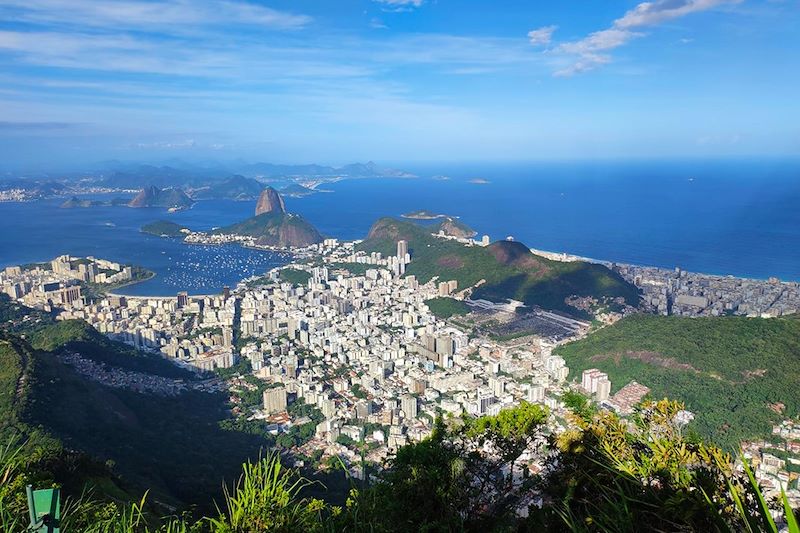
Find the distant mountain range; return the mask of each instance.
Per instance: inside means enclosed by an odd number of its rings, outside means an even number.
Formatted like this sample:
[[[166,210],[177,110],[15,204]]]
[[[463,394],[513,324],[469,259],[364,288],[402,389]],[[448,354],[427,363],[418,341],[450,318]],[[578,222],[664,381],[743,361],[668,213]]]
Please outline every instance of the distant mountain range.
[[[216,199],[251,200],[258,198],[265,186],[256,179],[250,178],[237,174],[219,182],[212,183],[203,187],[192,189],[190,193],[193,199]]]
[[[220,186],[226,191],[224,197],[231,197],[230,191],[252,195],[253,185],[246,180],[285,181],[288,185],[302,179],[327,181],[338,178],[370,178],[389,177],[402,178],[415,177],[410,173],[396,169],[381,167],[374,162],[349,164],[341,167],[335,167],[315,164],[299,165],[287,165],[267,163],[244,163],[206,167],[189,165],[176,161],[169,165],[158,166],[143,164],[129,164],[117,162],[104,162],[104,172],[97,180],[105,186],[113,188],[139,188],[143,185],[154,185],[158,187],[180,187],[209,191],[200,194],[213,194],[216,187]]]
[[[81,173],[70,172],[59,173],[57,180],[48,175],[17,177],[11,176],[0,178],[0,191],[18,190],[23,191],[23,199],[28,200],[102,192],[110,190],[179,189],[193,200],[210,199],[252,200],[257,198],[266,184],[273,183],[285,196],[302,197],[317,193],[315,187],[321,183],[337,181],[343,179],[388,178],[410,178],[416,176],[406,171],[379,166],[373,162],[348,164],[340,167],[313,164],[299,165],[290,165],[236,161],[224,164],[212,162],[201,165],[193,164],[178,160],[170,160],[158,165],[113,161],[101,162],[90,171]],[[69,202],[63,207],[78,207],[80,202]],[[139,199],[132,204],[140,204]]]

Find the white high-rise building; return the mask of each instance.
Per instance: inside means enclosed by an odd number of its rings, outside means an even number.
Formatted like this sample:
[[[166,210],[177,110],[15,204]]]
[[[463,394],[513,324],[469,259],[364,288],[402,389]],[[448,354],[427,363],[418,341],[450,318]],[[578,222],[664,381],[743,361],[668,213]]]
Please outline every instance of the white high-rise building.
[[[397,243],[397,253],[396,258],[402,263],[406,263],[406,258],[408,254],[408,242],[405,240],[398,240]]]
[[[418,407],[417,398],[411,395],[404,395],[401,399],[401,409],[406,419],[413,419],[417,417],[418,411]]]

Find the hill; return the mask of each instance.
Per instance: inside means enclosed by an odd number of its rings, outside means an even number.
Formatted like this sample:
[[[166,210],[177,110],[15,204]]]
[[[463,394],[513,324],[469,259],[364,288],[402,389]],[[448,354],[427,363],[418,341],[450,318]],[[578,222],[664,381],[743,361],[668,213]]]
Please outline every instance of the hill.
[[[128,204],[129,207],[139,208],[150,207],[183,208],[190,207],[194,201],[181,189],[173,188],[160,189],[154,186],[150,186],[141,190]]]
[[[258,198],[264,186],[257,180],[239,175],[235,175],[220,182],[212,183],[204,187],[192,190],[192,198],[197,199],[222,199],[245,200],[252,200]]]
[[[447,297],[439,297],[427,300],[426,299],[425,303],[436,317],[442,319],[447,319],[452,317],[469,313],[471,309],[467,304],[462,301]]]
[[[478,233],[463,222],[452,217],[446,217],[441,221],[432,227],[432,232],[437,233],[441,232],[445,235],[458,238],[472,238]]]
[[[282,247],[304,247],[321,242],[323,238],[314,226],[298,215],[286,213],[285,204],[280,194],[273,187],[268,187],[261,192],[255,210],[255,216],[241,222],[213,231],[219,234],[231,234],[255,237],[259,245]]]
[[[322,241],[323,237],[314,226],[298,215],[283,213],[270,212],[252,217],[236,224],[215,230],[214,233],[243,235],[257,238],[257,243],[261,245],[281,247],[305,247]]]
[[[166,237],[183,237],[187,228],[174,222],[170,221],[159,220],[142,226],[140,230],[141,232],[157,236]]]
[[[581,372],[588,368],[598,368],[608,373],[612,383],[612,393],[633,380],[650,387],[654,398],[668,397],[685,402],[688,409],[697,415],[692,426],[703,436],[733,450],[742,439],[769,438],[773,422],[800,415],[800,399],[797,394],[800,383],[800,320],[732,317],[691,318],[638,315],[625,318],[614,325],[598,330],[582,340],[559,347],[556,352],[566,360],[573,378],[579,378]]]
[[[151,489],[155,500],[182,507],[190,503],[209,507],[212,497],[219,495],[223,478],[234,479],[243,460],[256,456],[266,442],[259,437],[220,428],[220,422],[228,418],[227,395],[188,389],[174,396],[139,392],[129,387],[112,387],[88,377],[66,361],[69,354],[79,354],[85,364],[101,365],[108,371],[138,376],[145,381],[162,378],[181,381],[191,385],[199,378],[159,356],[149,355],[108,339],[85,322],[76,320],[55,322],[50,318],[2,299],[0,305],[2,317],[9,319],[0,330],[0,438],[6,439],[13,433],[27,437],[29,446],[62,455],[62,450],[71,450],[96,460],[101,475],[130,493],[141,495],[144,490]],[[24,322],[18,319],[27,313],[38,319]],[[55,481],[69,483],[73,473]],[[77,496],[83,487],[75,487]],[[113,465],[110,471],[103,464]]]
[[[75,208],[86,208],[105,205],[104,202],[99,201],[95,201],[87,199],[81,199],[75,196],[73,196],[62,203],[59,207],[64,209]]]
[[[408,241],[412,259],[406,271],[407,275],[415,275],[423,283],[436,276],[443,280],[457,280],[459,289],[472,286],[483,280],[482,284],[473,291],[473,298],[484,298],[498,303],[513,298],[526,304],[583,316],[582,312],[565,303],[565,299],[571,296],[594,297],[599,300],[620,298],[631,305],[638,305],[638,290],[615,273],[601,265],[582,262],[564,263],[553,261],[534,255],[522,243],[502,241],[487,247],[469,246],[450,240],[436,238],[425,228],[414,223],[390,218],[381,218],[373,225],[365,241],[359,245],[359,249],[389,255],[396,253],[396,241],[402,239]]]
[[[422,220],[431,220],[439,218],[445,218],[446,215],[436,213],[426,210],[418,210],[407,213],[401,215],[402,218]]]

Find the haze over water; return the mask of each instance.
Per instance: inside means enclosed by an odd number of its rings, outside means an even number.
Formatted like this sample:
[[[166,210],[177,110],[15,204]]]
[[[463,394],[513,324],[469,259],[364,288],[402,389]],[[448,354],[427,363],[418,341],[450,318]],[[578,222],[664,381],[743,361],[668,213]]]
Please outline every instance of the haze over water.
[[[481,233],[495,240],[511,236],[531,247],[614,261],[748,277],[800,280],[800,162],[662,162],[650,161],[631,163],[592,163],[460,166],[409,168],[421,178],[348,180],[320,187],[333,192],[286,200],[288,210],[302,214],[324,234],[343,239],[364,238],[375,219],[421,209],[455,215]],[[119,207],[59,209],[62,198],[37,202],[0,204],[0,220],[4,221],[0,242],[0,266],[48,260],[59,254],[90,255],[141,265],[157,272],[157,278],[122,290],[129,294],[170,295],[182,289],[197,293],[214,292],[247,276],[263,272],[286,261],[282,256],[233,246],[219,247],[194,246],[139,233],[141,225],[159,219],[172,220],[201,231],[244,219],[252,214],[254,203],[217,200],[199,202],[190,210],[169,215],[164,209],[134,209]],[[488,180],[487,184],[470,183],[473,178]]]
[[[289,207],[306,216],[323,231],[346,238],[362,238],[376,217],[422,209],[456,215],[479,232],[497,240],[511,235],[533,248],[570,253],[600,259],[670,268],[678,266],[691,271],[761,278],[775,276],[789,280],[800,280],[800,162],[747,162],[649,161],[630,163],[560,163],[528,165],[449,167],[409,169],[422,176],[448,175],[449,180],[344,181],[328,187],[337,193],[289,201]],[[488,184],[468,183],[473,177],[488,180]]]

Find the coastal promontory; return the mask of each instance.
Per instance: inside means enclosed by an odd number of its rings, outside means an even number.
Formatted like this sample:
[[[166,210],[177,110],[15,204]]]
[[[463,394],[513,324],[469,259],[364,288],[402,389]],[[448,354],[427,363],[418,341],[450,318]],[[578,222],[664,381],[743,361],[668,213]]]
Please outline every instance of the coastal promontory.
[[[286,213],[285,205],[283,199],[275,189],[271,187],[268,187],[262,191],[257,201],[255,213],[256,216],[268,213]]]
[[[86,208],[104,205],[107,205],[102,202],[85,199],[81,199],[75,196],[73,196],[67,200],[60,205],[60,208],[66,209],[75,208]]]
[[[304,247],[321,242],[324,238],[315,227],[299,215],[286,213],[284,201],[278,192],[270,187],[262,192],[256,207],[255,216],[233,225],[218,229],[213,233],[239,235],[257,238],[256,244],[277,247]]]
[[[441,222],[434,226],[434,230],[439,233],[449,237],[468,239],[477,235],[477,232],[466,224],[457,219],[447,216]]]
[[[159,220],[142,226],[140,232],[162,237],[181,237],[190,231],[186,227],[171,221]]]
[[[142,189],[128,204],[129,207],[139,208],[150,207],[161,207],[181,209],[190,207],[193,203],[192,199],[181,189],[177,188],[172,188],[160,189],[154,186],[150,186]]]

